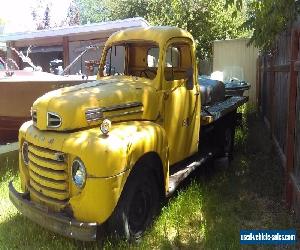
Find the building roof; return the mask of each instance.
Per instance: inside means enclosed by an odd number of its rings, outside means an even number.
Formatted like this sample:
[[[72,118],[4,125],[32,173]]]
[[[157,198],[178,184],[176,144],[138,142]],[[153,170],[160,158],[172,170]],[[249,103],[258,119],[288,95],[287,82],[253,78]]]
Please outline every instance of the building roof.
[[[115,33],[108,39],[107,43],[114,43],[115,41],[134,40],[141,40],[145,38],[148,38],[145,40],[150,40],[155,42],[159,44],[165,44],[169,39],[177,37],[183,37],[190,38],[193,42],[193,38],[191,34],[187,31],[180,28],[167,26],[149,26],[147,27],[140,27],[132,29],[131,28],[119,31]]]
[[[0,35],[0,42],[18,41],[32,39],[51,37],[59,37],[82,34],[89,34],[95,32],[101,33],[102,32],[108,32],[113,30],[117,30],[126,28],[141,27],[146,27],[150,24],[144,19],[140,17],[136,18],[132,18],[121,20],[89,24],[63,27],[54,28],[45,30],[40,30],[28,32],[20,32],[8,34],[4,34]]]

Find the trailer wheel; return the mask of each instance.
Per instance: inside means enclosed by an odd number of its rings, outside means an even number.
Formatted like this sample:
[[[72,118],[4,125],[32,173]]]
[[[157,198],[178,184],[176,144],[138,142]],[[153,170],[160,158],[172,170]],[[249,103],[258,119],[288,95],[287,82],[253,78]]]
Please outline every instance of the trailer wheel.
[[[118,238],[122,238],[131,241],[138,241],[149,226],[150,226],[158,212],[160,207],[160,195],[159,184],[154,171],[149,164],[143,162],[143,164],[139,164],[135,166],[127,180],[118,204],[108,222],[108,228],[109,234]]]

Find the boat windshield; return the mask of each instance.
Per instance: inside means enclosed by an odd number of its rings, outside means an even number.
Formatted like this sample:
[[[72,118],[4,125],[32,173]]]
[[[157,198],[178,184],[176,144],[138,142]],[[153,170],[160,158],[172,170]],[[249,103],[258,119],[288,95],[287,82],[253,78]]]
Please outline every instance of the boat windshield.
[[[105,57],[105,64],[100,66],[100,76],[123,75],[142,77],[150,79],[154,79],[157,73],[159,58],[159,48],[157,44],[153,42],[145,41],[134,41],[130,42],[126,41],[127,42],[115,44],[107,48],[104,53]]]

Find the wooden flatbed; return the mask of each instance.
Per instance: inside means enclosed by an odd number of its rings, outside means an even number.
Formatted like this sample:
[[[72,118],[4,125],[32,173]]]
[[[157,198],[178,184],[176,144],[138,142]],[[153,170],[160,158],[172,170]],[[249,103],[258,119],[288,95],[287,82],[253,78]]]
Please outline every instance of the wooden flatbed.
[[[201,125],[207,125],[212,123],[223,117],[227,114],[233,111],[247,102],[249,98],[246,96],[228,96],[224,101],[218,102],[210,106],[203,106],[201,112]]]

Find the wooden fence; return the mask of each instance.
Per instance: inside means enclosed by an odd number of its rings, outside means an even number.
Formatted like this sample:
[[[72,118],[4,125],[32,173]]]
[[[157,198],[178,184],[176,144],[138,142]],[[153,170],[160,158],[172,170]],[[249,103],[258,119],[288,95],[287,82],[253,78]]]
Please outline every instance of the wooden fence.
[[[300,58],[299,52],[300,34],[300,24],[294,26],[291,30],[286,31],[279,36],[276,42],[276,46],[271,56],[266,54],[259,57],[257,65],[257,91],[258,105],[264,117],[266,123],[270,129],[271,134],[275,144],[283,166],[285,174],[285,198],[289,206],[293,208],[298,216],[300,216],[300,96],[296,96],[300,91]]]

